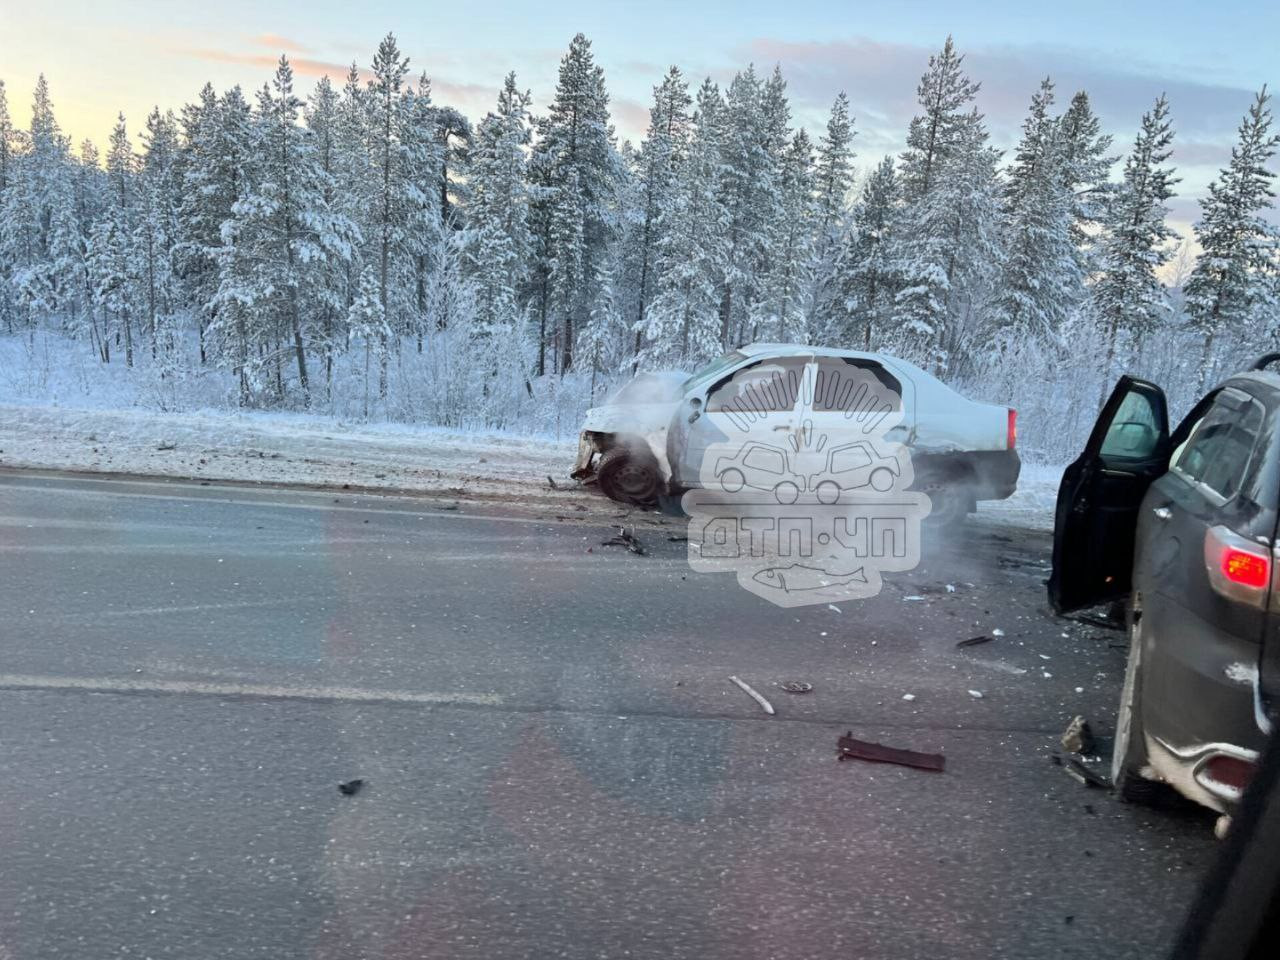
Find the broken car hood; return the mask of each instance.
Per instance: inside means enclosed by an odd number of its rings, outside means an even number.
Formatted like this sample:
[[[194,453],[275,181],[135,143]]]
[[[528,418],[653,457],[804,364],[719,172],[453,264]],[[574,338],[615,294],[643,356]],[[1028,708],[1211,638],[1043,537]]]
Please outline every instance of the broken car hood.
[[[668,402],[608,404],[588,409],[582,430],[606,433],[639,435],[647,438],[651,435],[666,431],[680,405],[680,399]]]

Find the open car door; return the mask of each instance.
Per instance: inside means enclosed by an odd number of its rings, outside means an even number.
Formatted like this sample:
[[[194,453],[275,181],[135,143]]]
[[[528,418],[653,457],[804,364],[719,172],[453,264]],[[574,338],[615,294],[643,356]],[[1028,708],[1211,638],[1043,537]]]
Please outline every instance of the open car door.
[[[1121,378],[1099,416],[1082,455],[1065,470],[1059,490],[1055,518],[1052,571],[1048,585],[1050,604],[1059,613],[1123,598],[1130,591],[1137,516],[1143,497],[1153,481],[1166,472],[1169,458],[1169,436],[1166,399],[1161,388],[1147,381],[1125,376]]]

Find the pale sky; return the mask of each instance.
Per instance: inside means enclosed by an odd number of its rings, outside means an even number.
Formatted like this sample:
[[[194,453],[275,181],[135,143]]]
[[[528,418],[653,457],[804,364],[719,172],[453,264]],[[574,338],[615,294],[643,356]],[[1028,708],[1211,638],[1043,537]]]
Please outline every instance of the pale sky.
[[[640,139],[653,86],[673,62],[696,84],[706,74],[723,83],[750,61],[764,72],[779,62],[789,83],[795,121],[818,133],[834,94],[845,89],[853,106],[861,167],[899,150],[915,105],[915,87],[930,55],[952,33],[972,77],[983,84],[979,99],[998,145],[1010,146],[1039,78],[1053,76],[1063,106],[1077,88],[1087,89],[1120,154],[1126,151],[1139,117],[1161,91],[1168,92],[1177,136],[1175,158],[1183,179],[1172,215],[1180,227],[1196,218],[1196,199],[1227,157],[1237,124],[1259,86],[1279,82],[1280,2],[1072,2],[1049,9],[1039,0],[935,3],[665,2],[474,3],[374,0],[340,3],[256,0],[118,0],[111,2],[0,0],[0,70],[17,123],[26,126],[31,90],[39,72],[48,76],[58,117],[75,142],[87,136],[101,145],[121,109],[134,132],[153,105],[177,110],[209,80],[220,90],[238,83],[249,92],[267,80],[280,53],[289,54],[304,94],[322,72],[339,81],[352,60],[366,67],[382,35],[394,31],[414,73],[426,71],[438,101],[454,105],[475,120],[491,107],[504,74],[513,68],[541,111],[553,92],[557,64],[574,32],[584,31],[604,68],[619,136]]]

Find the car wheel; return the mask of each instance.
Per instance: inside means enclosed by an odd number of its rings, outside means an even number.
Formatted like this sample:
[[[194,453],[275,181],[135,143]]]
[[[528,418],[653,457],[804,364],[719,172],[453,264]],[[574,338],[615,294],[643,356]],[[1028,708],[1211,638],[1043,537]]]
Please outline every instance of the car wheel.
[[[735,468],[728,468],[720,474],[719,480],[722,487],[727,493],[739,493],[745,486],[745,477],[741,471]]]
[[[969,511],[970,496],[967,489],[963,483],[957,480],[948,481],[934,480],[925,483],[921,489],[929,496],[932,506],[926,521],[931,527],[948,529],[960,526],[964,521]]]
[[[841,491],[840,486],[835,481],[827,480],[819,483],[816,488],[815,495],[819,502],[825,505],[831,505],[838,502]]]
[[[797,501],[800,493],[799,488],[793,481],[781,481],[774,489],[774,493],[775,497],[779,503],[788,505],[793,504]]]
[[[597,481],[600,488],[611,500],[643,506],[650,506],[656,503],[661,490],[661,482],[656,461],[641,451],[635,451],[626,447],[614,447],[603,455],[597,468]]]
[[[1114,791],[1119,798],[1126,802],[1150,803],[1157,799],[1164,790],[1164,784],[1141,777],[1141,771],[1148,763],[1141,711],[1141,686],[1143,623],[1140,598],[1135,597],[1129,615],[1130,646],[1117,718],[1111,768]]]

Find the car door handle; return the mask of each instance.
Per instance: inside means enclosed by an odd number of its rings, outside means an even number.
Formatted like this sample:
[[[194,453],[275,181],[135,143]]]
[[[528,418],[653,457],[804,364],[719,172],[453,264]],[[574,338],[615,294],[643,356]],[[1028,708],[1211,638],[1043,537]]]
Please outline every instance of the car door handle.
[[[1162,506],[1153,509],[1154,516],[1163,521],[1167,521],[1172,518],[1172,512],[1166,507]]]

